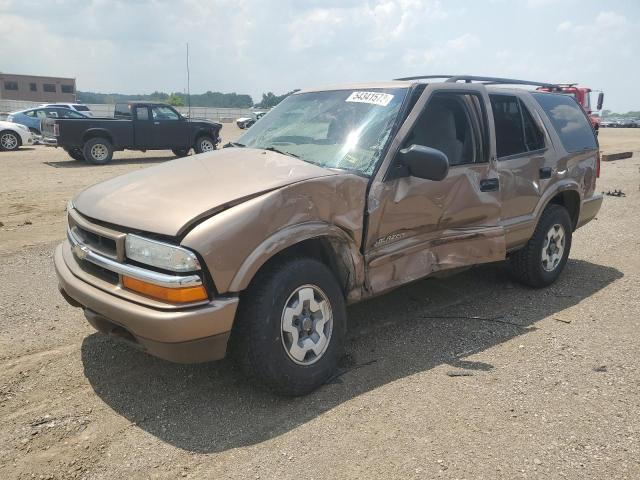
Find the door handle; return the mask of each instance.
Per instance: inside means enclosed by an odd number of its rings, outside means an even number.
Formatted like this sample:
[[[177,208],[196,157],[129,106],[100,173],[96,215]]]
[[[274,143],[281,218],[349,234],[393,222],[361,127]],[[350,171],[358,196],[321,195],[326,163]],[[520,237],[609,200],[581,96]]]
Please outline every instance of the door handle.
[[[487,178],[489,179],[484,179],[480,181],[480,190],[483,192],[489,192],[498,191],[499,189],[499,179],[497,178]]]
[[[552,168],[550,167],[544,167],[539,169],[539,178],[542,179],[547,179],[551,178],[552,174]]]

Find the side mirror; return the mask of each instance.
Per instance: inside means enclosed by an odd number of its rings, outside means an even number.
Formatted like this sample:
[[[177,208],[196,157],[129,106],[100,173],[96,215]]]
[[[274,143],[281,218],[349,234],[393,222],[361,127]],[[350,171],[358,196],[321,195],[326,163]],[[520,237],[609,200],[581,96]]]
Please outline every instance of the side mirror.
[[[435,181],[439,181],[443,179],[447,176],[449,168],[449,164],[447,156],[442,151],[425,146],[413,144],[407,148],[400,150],[399,155],[400,161],[408,168],[411,175],[416,177]]]
[[[604,93],[602,92],[600,92],[598,96],[597,105],[597,110],[599,111],[602,109],[603,105]]]

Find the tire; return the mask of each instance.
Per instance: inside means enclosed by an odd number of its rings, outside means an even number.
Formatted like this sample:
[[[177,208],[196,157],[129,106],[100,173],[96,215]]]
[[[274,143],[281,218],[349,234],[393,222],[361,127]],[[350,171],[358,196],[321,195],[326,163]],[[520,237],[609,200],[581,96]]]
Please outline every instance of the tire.
[[[526,246],[511,255],[508,262],[512,276],[518,281],[534,288],[541,288],[554,283],[561,273],[567,261],[570,252],[572,239],[572,222],[568,211],[561,205],[552,204],[547,206],[543,212],[533,235]]]
[[[214,139],[207,135],[202,135],[197,138],[194,147],[194,149],[197,154],[204,153],[215,150],[216,148],[216,143]]]
[[[238,362],[249,377],[256,379],[275,393],[286,396],[297,396],[307,394],[324,384],[334,373],[341,355],[346,328],[346,311],[343,293],[333,274],[328,267],[316,260],[305,258],[296,258],[269,266],[258,273],[247,290],[242,294],[237,317],[232,334],[230,349],[231,356]],[[301,299],[313,299],[313,303],[304,300],[302,311],[298,308]],[[310,306],[313,318],[304,310]],[[294,342],[294,338],[302,338],[302,342]]]
[[[173,154],[177,157],[184,157],[188,155],[189,151],[189,149],[172,149]]]
[[[70,157],[74,160],[83,162],[86,161],[83,153],[81,149],[77,148],[72,148],[68,150],[66,150],[66,151]]]
[[[104,138],[97,137],[88,140],[84,145],[83,150],[84,157],[88,163],[99,165],[103,165],[108,163],[111,161],[113,154],[113,148],[110,142]]]
[[[0,151],[14,151],[18,149],[21,145],[21,141],[20,136],[16,133],[10,130],[0,131]]]

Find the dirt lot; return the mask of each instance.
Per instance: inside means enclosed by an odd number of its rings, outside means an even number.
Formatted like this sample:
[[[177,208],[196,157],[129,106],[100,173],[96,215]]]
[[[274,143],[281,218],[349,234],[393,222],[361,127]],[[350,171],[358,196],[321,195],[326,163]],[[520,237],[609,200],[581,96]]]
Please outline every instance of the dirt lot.
[[[380,298],[350,308],[350,335],[341,376],[309,397],[281,400],[244,381],[228,362],[191,366],[174,365],[148,356],[92,331],[80,311],[67,305],[58,293],[52,263],[52,248],[63,238],[65,202],[77,191],[100,180],[171,158],[168,153],[118,153],[111,166],[93,167],[68,159],[63,151],[37,147],[0,155],[0,277],[4,279],[0,306],[0,478],[80,478],[103,479],[156,478],[576,478],[640,478],[640,220],[640,129],[603,130],[600,138],[605,153],[634,149],[634,158],[604,164],[598,190],[622,189],[627,197],[607,197],[598,219],[576,233],[570,260],[559,282],[546,290],[531,290],[510,282],[500,264],[481,267],[447,279],[421,281]],[[235,138],[239,131],[225,124],[225,141]]]

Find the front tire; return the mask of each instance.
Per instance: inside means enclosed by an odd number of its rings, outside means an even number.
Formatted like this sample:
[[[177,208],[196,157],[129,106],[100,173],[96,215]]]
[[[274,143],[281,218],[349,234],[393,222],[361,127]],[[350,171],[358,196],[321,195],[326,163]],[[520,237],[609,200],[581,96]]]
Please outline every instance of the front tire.
[[[572,240],[572,222],[568,211],[562,205],[550,204],[543,212],[533,235],[526,246],[511,255],[508,262],[512,276],[518,281],[526,285],[536,288],[546,287],[556,281],[566,264],[570,251]]]
[[[113,148],[110,142],[103,138],[92,138],[86,142],[83,148],[84,157],[89,164],[102,165],[109,163],[111,161],[113,154]]]
[[[242,295],[237,318],[232,336],[231,353],[251,377],[257,379],[277,394],[289,396],[305,395],[323,385],[335,371],[342,351],[346,327],[346,308],[343,294],[332,272],[323,263],[307,258],[297,258],[270,266],[258,273],[247,290]]]
[[[212,137],[204,135],[199,137],[198,137],[195,144],[194,149],[197,154],[204,153],[215,150],[216,148],[216,143]]]
[[[17,150],[20,146],[21,140],[18,134],[9,130],[0,132],[0,150],[5,151],[13,151]]]

